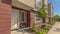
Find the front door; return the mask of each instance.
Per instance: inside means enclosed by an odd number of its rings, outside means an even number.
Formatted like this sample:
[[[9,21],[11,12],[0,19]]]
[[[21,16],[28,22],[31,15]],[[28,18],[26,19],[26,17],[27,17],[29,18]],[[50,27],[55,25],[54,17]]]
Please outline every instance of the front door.
[[[21,11],[19,12],[20,24],[20,28],[24,28],[27,27],[26,16],[26,11]]]

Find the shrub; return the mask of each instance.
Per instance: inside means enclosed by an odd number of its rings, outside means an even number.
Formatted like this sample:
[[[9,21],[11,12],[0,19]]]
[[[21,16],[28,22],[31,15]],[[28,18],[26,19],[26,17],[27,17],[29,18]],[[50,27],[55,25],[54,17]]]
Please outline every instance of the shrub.
[[[45,24],[44,27],[44,29],[48,30],[51,26],[51,24]]]
[[[41,34],[41,31],[37,31],[36,34]]]
[[[46,34],[46,31],[45,30],[41,30],[37,32],[35,33],[37,34]]]
[[[53,25],[53,22],[48,22],[48,24]]]
[[[37,30],[38,30],[36,26],[32,26],[32,30],[35,32],[37,32]]]

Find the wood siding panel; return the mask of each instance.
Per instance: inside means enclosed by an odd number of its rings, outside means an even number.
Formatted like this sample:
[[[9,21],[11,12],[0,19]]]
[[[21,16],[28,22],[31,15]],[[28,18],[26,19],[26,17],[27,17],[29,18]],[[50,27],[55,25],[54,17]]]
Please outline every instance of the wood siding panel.
[[[3,0],[0,0],[0,34],[11,34],[10,29],[11,28],[10,26],[11,26],[11,5],[10,4],[6,4],[6,3],[2,2]],[[8,2],[7,3],[8,3]]]
[[[0,10],[0,14],[6,14],[7,15],[11,13],[10,11]]]
[[[0,15],[0,19],[6,18],[4,19],[9,18],[10,18],[10,15],[5,14],[7,15],[1,14]]]

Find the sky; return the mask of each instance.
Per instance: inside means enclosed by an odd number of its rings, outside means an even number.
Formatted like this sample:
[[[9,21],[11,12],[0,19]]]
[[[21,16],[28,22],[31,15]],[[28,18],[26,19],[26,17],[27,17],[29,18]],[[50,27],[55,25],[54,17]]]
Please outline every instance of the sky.
[[[49,4],[51,2],[53,6],[54,10],[54,15],[60,15],[60,0],[48,0]]]

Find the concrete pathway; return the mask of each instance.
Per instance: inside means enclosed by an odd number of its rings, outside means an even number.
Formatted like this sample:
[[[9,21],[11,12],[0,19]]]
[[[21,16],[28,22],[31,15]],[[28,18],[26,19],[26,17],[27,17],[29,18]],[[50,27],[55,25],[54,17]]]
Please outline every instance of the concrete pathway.
[[[15,31],[11,31],[11,34],[32,34],[27,32]]]
[[[48,33],[49,34],[60,34],[60,22],[56,22],[55,24]]]

